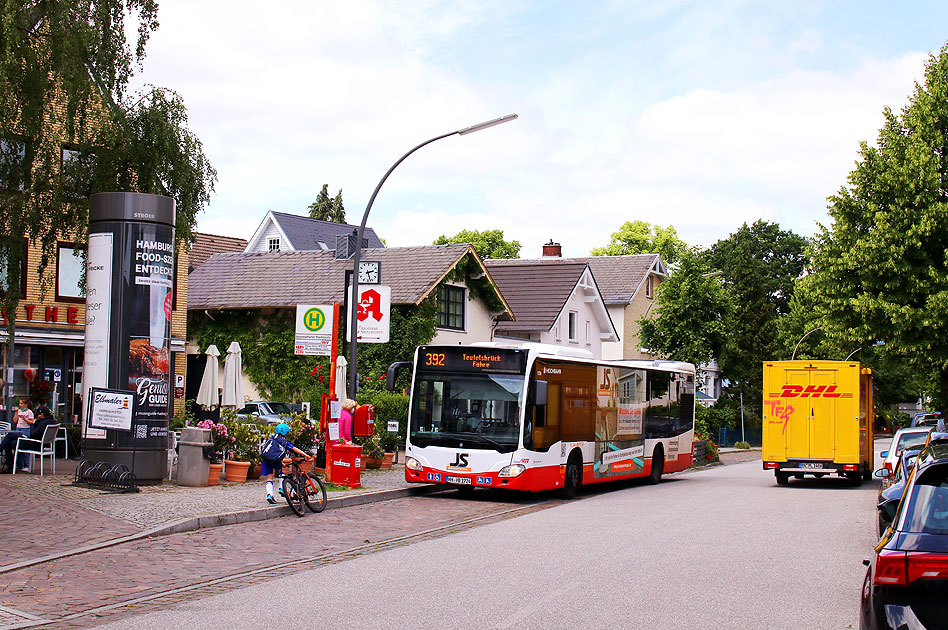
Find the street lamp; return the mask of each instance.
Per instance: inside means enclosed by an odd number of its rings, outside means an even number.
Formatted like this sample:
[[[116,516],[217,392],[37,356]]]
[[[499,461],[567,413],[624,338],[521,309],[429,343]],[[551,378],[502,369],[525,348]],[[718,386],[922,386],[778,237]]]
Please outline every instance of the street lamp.
[[[349,388],[348,392],[351,399],[356,399],[357,371],[358,306],[359,292],[359,276],[358,272],[361,255],[361,247],[367,221],[371,208],[380,189],[389,176],[406,158],[419,149],[438,140],[456,135],[462,136],[514,120],[519,117],[516,113],[504,116],[434,137],[416,146],[406,153],[391,166],[378,183],[368,202],[357,234],[353,259],[352,286],[349,317],[351,325],[351,330]]]
[[[822,327],[817,327],[805,333],[799,340],[794,348],[792,355],[791,360],[794,360],[796,352],[801,342],[810,334],[814,332],[822,329]]]

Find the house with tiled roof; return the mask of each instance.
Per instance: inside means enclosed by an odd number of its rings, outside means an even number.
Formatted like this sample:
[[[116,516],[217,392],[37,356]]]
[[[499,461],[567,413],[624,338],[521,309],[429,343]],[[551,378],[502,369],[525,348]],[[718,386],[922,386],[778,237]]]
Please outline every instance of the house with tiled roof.
[[[659,254],[651,254],[562,258],[560,244],[551,241],[543,246],[543,257],[530,262],[535,265],[559,265],[565,263],[588,266],[617,336],[616,340],[603,338],[600,357],[604,359],[651,359],[655,357],[640,344],[638,320],[652,312],[657,288],[667,276],[667,270]],[[488,260],[488,267],[496,277],[496,265],[517,264],[517,259],[506,263],[498,260]],[[519,321],[526,314],[517,310],[516,299],[512,305]],[[499,286],[506,295],[505,283]],[[558,338],[562,340],[562,329]]]
[[[198,232],[194,232],[194,240],[190,247],[189,266],[189,273],[201,265],[215,253],[234,252],[243,252],[249,243],[246,239]]]
[[[410,360],[415,346],[424,343],[457,345],[490,340],[496,320],[516,321],[516,315],[495,284],[483,262],[469,243],[412,247],[387,248],[383,247],[362,249],[361,260],[379,262],[380,284],[390,286],[393,311],[403,320],[417,312],[431,313],[433,335],[412,343],[396,334],[393,323],[392,352],[404,354],[392,360]],[[190,331],[217,320],[238,319],[248,321],[248,310],[256,313],[253,325],[263,327],[282,322],[289,332],[295,327],[296,305],[342,303],[346,285],[346,272],[352,270],[352,258],[338,258],[332,250],[216,253],[190,275],[188,303]],[[293,356],[292,337],[290,333],[287,346],[279,351]],[[265,384],[248,382],[251,397]],[[193,343],[188,349],[194,356],[205,349]],[[244,348],[244,361],[252,360],[253,352]],[[305,365],[305,357],[300,357],[300,368]]]
[[[337,240],[344,241],[360,226],[315,219],[309,217],[273,211],[269,211],[251,238],[244,251],[250,253],[277,251],[332,251],[337,248]],[[366,227],[364,234],[363,248],[384,248],[385,246],[372,228]]]
[[[513,259],[494,259],[486,261],[489,272],[516,315],[516,321],[498,321],[495,331],[495,339],[506,338],[521,341],[528,341],[586,350],[596,358],[602,358],[603,343],[619,343],[619,335],[610,317],[593,273],[587,263],[569,259],[547,259],[535,260]]]

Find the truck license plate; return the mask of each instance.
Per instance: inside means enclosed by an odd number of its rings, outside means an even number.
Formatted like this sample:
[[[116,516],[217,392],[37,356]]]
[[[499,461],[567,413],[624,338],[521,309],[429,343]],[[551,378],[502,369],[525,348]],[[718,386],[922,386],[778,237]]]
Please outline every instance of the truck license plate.
[[[823,463],[815,462],[813,463],[801,463],[799,468],[823,470]]]
[[[444,477],[447,483],[463,485],[471,485],[472,483],[471,478],[458,476],[449,476]]]

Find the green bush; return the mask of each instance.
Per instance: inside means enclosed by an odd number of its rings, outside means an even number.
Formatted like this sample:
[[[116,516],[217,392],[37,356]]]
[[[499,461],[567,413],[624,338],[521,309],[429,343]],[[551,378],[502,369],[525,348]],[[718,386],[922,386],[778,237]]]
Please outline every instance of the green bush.
[[[751,448],[751,446],[748,442],[744,441],[740,441],[735,444],[736,448],[740,449],[744,449],[746,450]]]
[[[363,402],[374,405],[375,411],[375,433],[379,438],[381,445],[385,452],[395,452],[404,447],[406,439],[409,397],[399,393],[384,391],[366,392]],[[390,433],[387,429],[388,420],[397,420],[399,424],[399,429],[397,433]]]

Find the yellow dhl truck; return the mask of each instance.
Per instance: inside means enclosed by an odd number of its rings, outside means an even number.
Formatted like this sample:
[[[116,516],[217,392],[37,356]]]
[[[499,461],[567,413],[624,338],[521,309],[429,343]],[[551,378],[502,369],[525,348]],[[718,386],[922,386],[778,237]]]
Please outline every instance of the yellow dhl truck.
[[[872,372],[857,362],[796,360],[792,361],[772,361],[763,363],[763,410],[762,449],[763,469],[774,471],[777,484],[786,486],[791,475],[799,479],[806,475],[821,477],[830,474],[845,476],[855,485],[871,478],[873,457],[872,430],[874,420]]]

